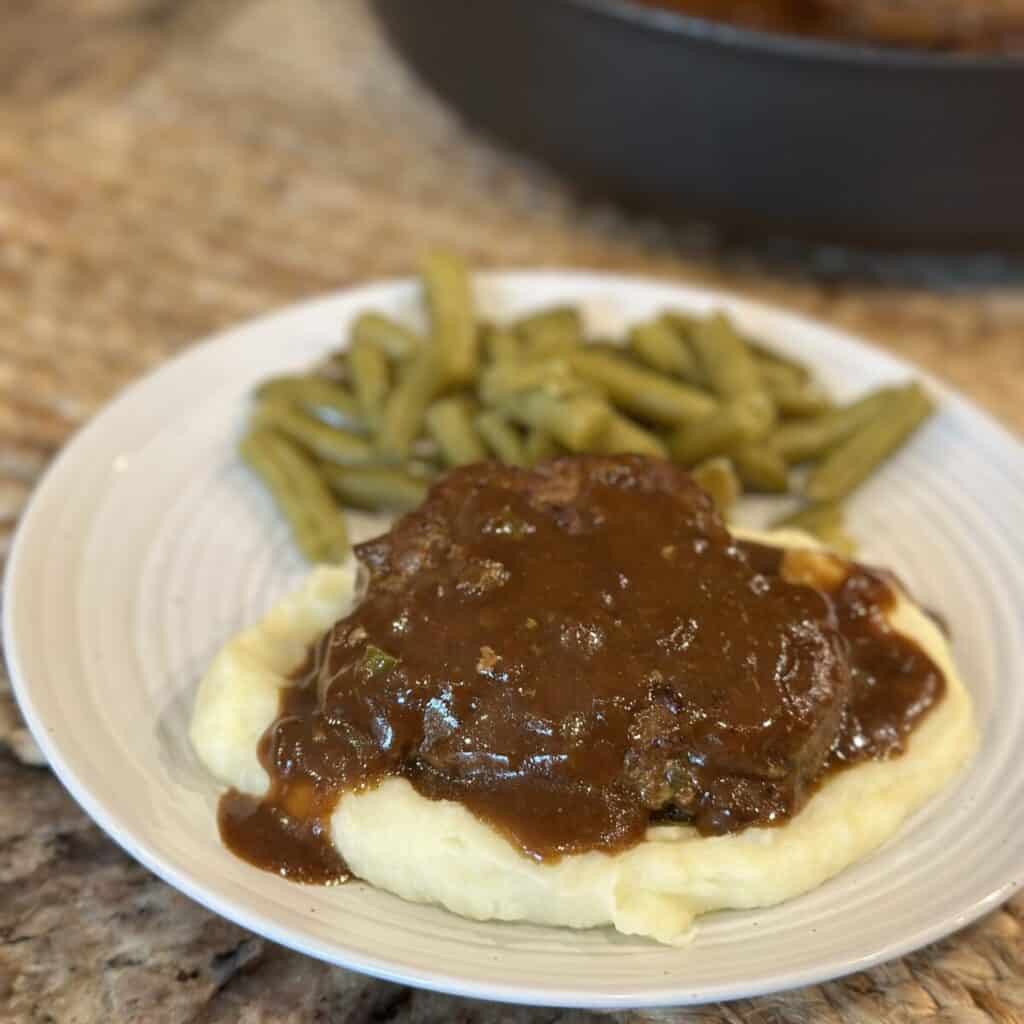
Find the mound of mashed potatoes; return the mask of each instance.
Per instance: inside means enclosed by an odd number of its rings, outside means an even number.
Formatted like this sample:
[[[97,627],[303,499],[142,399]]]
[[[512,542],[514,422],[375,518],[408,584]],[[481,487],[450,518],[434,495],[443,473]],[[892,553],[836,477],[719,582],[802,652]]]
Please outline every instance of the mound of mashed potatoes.
[[[686,943],[696,917],[719,909],[767,907],[809,891],[891,838],[905,819],[947,783],[972,753],[976,737],[969,700],[940,629],[902,592],[888,619],[893,628],[916,641],[942,670],[947,680],[945,696],[910,735],[905,754],[886,761],[865,761],[829,775],[799,813],[781,825],[706,837],[681,824],[651,827],[644,840],[623,852],[571,854],[556,862],[533,861],[459,803],[422,797],[404,778],[387,778],[374,789],[343,795],[330,821],[334,845],[356,876],[408,900],[437,904],[472,919],[522,921],[576,928],[603,926],[673,944]],[[352,607],[355,566],[315,569],[300,590],[286,598],[259,623],[232,639],[216,658],[201,684],[191,726],[191,740],[201,760],[219,780],[245,794],[264,795],[270,781],[257,756],[258,740],[277,715],[281,688],[294,684],[289,675],[303,662],[309,646]],[[814,542],[790,533],[748,537],[780,547],[812,546]]]

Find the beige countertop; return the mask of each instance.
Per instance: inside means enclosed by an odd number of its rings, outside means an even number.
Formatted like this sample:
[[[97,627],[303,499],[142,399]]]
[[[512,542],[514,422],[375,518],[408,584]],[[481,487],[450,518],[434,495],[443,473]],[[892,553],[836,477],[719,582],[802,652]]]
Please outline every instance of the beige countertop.
[[[364,280],[409,273],[423,247],[453,246],[477,266],[570,266],[627,271],[728,288],[822,318],[908,358],[966,393],[1018,434],[1024,432],[1024,271],[1008,257],[879,257],[820,247],[731,243],[702,228],[672,228],[581,199],[542,171],[472,135],[413,82],[381,40],[361,0],[37,0],[6,11],[0,39],[0,558],[31,488],[64,440],[125,384],[210,331],[292,300]],[[219,919],[155,879],[102,836],[44,769],[24,766],[33,754],[0,679],[0,816],[0,1022],[354,1021],[574,1022],[603,1019],[586,1013],[501,1007],[411,991],[332,968],[284,950]],[[1024,1021],[1024,898],[973,927],[914,956],[838,982],[770,998],[674,1013],[670,1019],[689,1022]]]

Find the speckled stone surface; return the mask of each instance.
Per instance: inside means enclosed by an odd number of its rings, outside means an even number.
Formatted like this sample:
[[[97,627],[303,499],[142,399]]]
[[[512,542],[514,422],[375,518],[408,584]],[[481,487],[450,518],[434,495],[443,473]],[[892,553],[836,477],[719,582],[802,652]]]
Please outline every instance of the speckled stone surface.
[[[54,1022],[135,1021],[146,1024],[337,1021],[352,1022],[520,1022],[547,1021],[580,1024],[592,1018],[585,1014],[500,1007],[413,991],[332,968],[268,943],[203,910],[125,857],[71,804],[56,781],[39,770],[34,777],[9,762],[0,764],[0,786],[5,797],[0,810],[0,941],[0,1020]]]
[[[857,331],[963,389],[1015,431],[1024,431],[1024,270],[1008,255],[884,257],[775,242],[742,245],[701,228],[672,228],[580,199],[544,172],[472,135],[412,81],[380,38],[362,0],[23,0],[5,5],[0,33],[0,559],[31,488],[64,440],[125,384],[194,340],[222,326],[301,297],[373,278],[410,272],[422,247],[452,245],[479,266],[576,266],[621,270],[733,288]],[[0,1022],[487,1022],[583,1022],[603,1019],[592,1014],[496,1006],[412,991],[334,969],[286,951],[217,918],[149,875],[100,834],[43,767],[0,678]],[[1019,898],[967,931],[896,963],[839,982],[768,998],[660,1015],[677,1022],[1024,1021],[1024,899]]]

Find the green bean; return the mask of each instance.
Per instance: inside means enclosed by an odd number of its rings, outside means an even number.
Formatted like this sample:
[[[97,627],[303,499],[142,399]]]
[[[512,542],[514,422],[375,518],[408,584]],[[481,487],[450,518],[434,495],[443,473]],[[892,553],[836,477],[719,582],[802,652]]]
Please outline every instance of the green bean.
[[[380,455],[387,460],[402,460],[408,457],[413,443],[422,428],[424,415],[428,406],[441,389],[441,373],[430,346],[423,346],[414,358],[403,366],[398,382],[386,401],[379,425],[376,444]]]
[[[759,358],[755,355],[762,383],[770,390],[778,388],[797,388],[810,382],[810,375],[806,372],[802,372],[787,363],[777,362],[767,358]]]
[[[662,319],[682,338],[688,341],[703,319],[695,314],[682,313],[677,311],[668,311],[662,314]]]
[[[811,382],[792,387],[783,385],[769,386],[768,390],[774,401],[779,414],[786,417],[803,419],[822,415],[831,409],[831,403],[827,395]]]
[[[478,342],[470,280],[465,265],[456,256],[436,251],[424,260],[421,272],[428,307],[430,311],[432,339],[437,351],[438,363],[447,382],[458,385],[470,383],[476,374],[478,363]]]
[[[524,352],[527,358],[535,359],[547,356],[564,354],[576,348],[581,344],[583,336],[582,321],[579,311],[573,307],[554,307],[521,319],[514,325],[518,336],[522,339]]]
[[[771,528],[789,528],[801,530],[816,538],[838,553],[849,556],[855,553],[856,543],[846,532],[844,526],[842,508],[838,502],[817,502],[805,505],[797,511],[774,522]]]
[[[856,554],[857,543],[851,535],[841,526],[825,526],[816,531],[815,536],[831,550],[845,557],[851,557]]]
[[[606,338],[594,338],[586,341],[583,347],[586,352],[610,356],[619,360],[624,360],[631,366],[643,368],[645,366],[628,347],[624,347],[621,342]]]
[[[373,448],[366,439],[356,434],[327,424],[282,401],[273,399],[262,399],[256,406],[254,420],[258,425],[272,427],[321,458],[343,464],[364,464],[372,460]]]
[[[565,359],[553,358],[548,360],[504,362],[489,367],[480,377],[478,389],[481,400],[487,404],[494,404],[511,398],[522,391],[543,390],[555,397],[565,397],[586,389]]]
[[[772,373],[785,372],[788,376],[789,380],[796,384],[808,382],[811,378],[811,372],[806,365],[791,357],[785,355],[756,341],[751,341],[747,339],[747,344],[757,361],[763,375]]]
[[[512,330],[494,325],[487,325],[481,329],[481,343],[486,357],[492,364],[517,361],[521,356],[521,344],[519,339]]]
[[[249,466],[261,477],[288,523],[297,545],[310,561],[340,561],[349,550],[345,520],[312,462],[294,445],[268,429],[258,428],[246,435],[240,445],[240,453]]]
[[[806,374],[802,375],[786,364],[765,360],[759,362],[761,377],[765,387],[774,400],[781,415],[793,417],[807,417],[820,415],[830,409],[831,403],[826,395]]]
[[[570,365],[581,377],[602,389],[614,403],[624,410],[657,423],[675,425],[699,420],[710,414],[716,407],[715,401],[705,394],[680,382],[668,380],[660,374],[632,364],[628,360],[605,353],[580,350],[569,357]]]
[[[337,421],[349,426],[359,425],[361,418],[360,408],[356,399],[347,389],[325,378],[313,375],[297,375],[272,378],[261,383],[256,390],[257,397],[296,405],[322,417],[326,413],[331,421]]]
[[[612,411],[605,401],[593,396],[583,394],[566,398],[555,396],[544,390],[539,389],[517,395],[501,404],[503,411],[511,418],[525,426],[541,429],[571,451],[577,452],[590,451],[611,417]]]
[[[871,393],[851,404],[836,408],[818,417],[799,422],[783,424],[772,434],[772,443],[787,462],[796,463],[821,457],[846,439],[861,426],[878,416],[895,395],[904,393],[902,389],[887,388]]]
[[[637,453],[677,460],[707,485],[724,511],[742,490],[786,493],[790,464],[819,459],[803,487],[808,503],[778,524],[804,529],[844,552],[850,545],[836,504],[909,436],[931,407],[918,387],[889,388],[835,409],[803,364],[741,335],[724,314],[701,317],[666,311],[629,329],[627,347],[584,338],[582,312],[571,305],[544,309],[503,326],[475,320],[471,280],[462,262],[448,254],[434,254],[424,261],[421,277],[430,320],[430,342],[390,318],[366,311],[352,323],[350,350],[314,375],[280,377],[262,385],[253,419],[258,443],[247,441],[244,446],[265,469],[277,497],[305,551],[326,550],[335,540],[320,540],[324,490],[328,482],[343,502],[368,509],[405,508],[421,500],[428,483],[444,467],[495,458],[507,464],[530,465],[564,452]],[[297,494],[306,487],[320,511],[311,521],[298,517]],[[325,461],[318,478],[312,455]]]
[[[724,405],[705,419],[679,428],[670,440],[670,449],[674,460],[686,465],[692,465],[708,457],[721,454],[741,444],[762,439],[771,428],[774,417],[774,408],[763,392],[754,391]]]
[[[472,413],[466,401],[460,398],[447,398],[434,403],[426,412],[425,420],[428,432],[437,443],[447,465],[454,466],[483,461],[487,458],[487,452],[474,427]]]
[[[650,431],[645,429],[619,413],[613,412],[604,430],[597,439],[596,450],[604,454],[630,453],[648,455],[661,458],[667,458],[669,453],[666,444],[658,437]]]
[[[534,428],[528,432],[524,448],[528,466],[532,466],[540,462],[554,457],[562,453],[561,446],[546,432],[538,428]]]
[[[426,458],[418,458],[414,457],[404,462],[401,468],[416,479],[424,481],[432,481],[444,471],[439,461],[432,461]],[[436,457],[440,458],[439,451]]]
[[[268,450],[265,440],[270,433],[267,429],[249,432],[240,442],[239,449],[242,458],[259,477],[270,492],[279,511],[283,514],[297,545],[307,559],[316,562],[319,558],[319,539],[307,507],[289,484],[283,468]]]
[[[323,475],[330,487],[345,505],[375,512],[409,509],[418,505],[426,495],[429,486],[426,480],[396,468],[372,466],[362,467],[342,467],[325,464],[322,468]]]
[[[520,317],[511,324],[511,328],[522,338],[527,341],[550,332],[573,335],[578,339],[582,337],[582,320],[578,307],[566,305],[560,305],[545,308],[533,313]]]
[[[348,364],[348,345],[347,347],[329,353],[322,361],[313,365],[308,372],[309,376],[322,380],[350,392],[352,384],[350,370]]]
[[[777,520],[771,524],[773,528],[791,528],[804,530],[815,536],[821,529],[842,526],[843,521],[842,506],[837,502],[818,502],[805,505],[794,512]]]
[[[554,333],[524,345],[524,357],[533,360],[539,360],[552,357],[560,357],[568,354],[579,347],[578,343],[566,336],[560,336]]]
[[[363,340],[353,342],[349,352],[349,362],[355,393],[364,418],[368,423],[375,424],[379,421],[390,386],[390,370],[387,357],[382,347],[371,341]]]
[[[519,466],[527,466],[527,459],[522,438],[517,431],[504,416],[493,410],[484,410],[477,415],[474,422],[477,431],[491,450],[503,463]]]
[[[329,523],[332,517],[341,515],[324,483],[316,462],[306,450],[272,428],[257,427],[250,434],[256,438],[256,442],[283,471],[293,491],[306,501],[311,519],[318,524]]]
[[[695,315],[669,311],[662,314],[661,318],[675,333],[683,342],[693,355],[693,365],[692,370],[682,375],[688,382],[702,388],[708,388],[707,375],[700,359],[694,348],[692,340],[695,332],[703,319]]]
[[[742,491],[741,483],[736,473],[732,462],[726,457],[716,456],[701,463],[691,471],[691,475],[700,487],[710,495],[720,515],[726,517],[740,495]]]
[[[378,313],[368,312],[360,315],[353,324],[351,331],[351,343],[369,342],[382,348],[391,359],[400,361],[410,358],[418,350],[422,343],[415,333],[393,320]]]
[[[692,334],[692,344],[705,371],[711,390],[722,398],[727,400],[764,389],[757,363],[747,346],[728,318],[722,314],[716,314],[699,323]]]
[[[409,465],[416,461],[440,463],[441,457],[440,448],[432,438],[421,434],[414,441],[410,447],[410,456]]]
[[[903,390],[899,397],[893,396],[884,409],[872,420],[864,423],[831,451],[815,468],[807,479],[804,494],[813,501],[834,501],[844,498],[871,474],[879,465],[902,445],[931,413],[933,408],[931,400],[920,386],[915,384]]]
[[[644,362],[661,373],[678,376],[693,382],[699,377],[697,359],[689,345],[672,326],[667,317],[662,316],[654,320],[634,326],[628,333],[628,342],[631,350]]]
[[[788,488],[788,475],[786,463],[776,449],[766,442],[742,444],[729,452],[740,479],[744,485],[754,491],[766,493],[785,493]]]

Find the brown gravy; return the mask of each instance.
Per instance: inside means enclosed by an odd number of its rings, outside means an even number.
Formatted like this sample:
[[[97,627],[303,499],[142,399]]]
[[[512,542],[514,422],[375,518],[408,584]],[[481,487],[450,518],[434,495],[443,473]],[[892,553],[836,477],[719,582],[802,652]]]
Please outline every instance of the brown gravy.
[[[885,574],[830,558],[790,565],[780,549],[733,541],[700,491],[677,469],[629,457],[559,461],[538,486],[536,472],[468,468],[434,489],[425,506],[359,552],[375,569],[365,599],[314,647],[296,685],[282,690],[280,716],[262,739],[259,753],[273,786],[262,802],[230,791],[220,802],[219,824],[225,845],[253,864],[302,882],[344,881],[348,872],[327,838],[330,814],[342,792],[372,787],[388,775],[404,776],[424,797],[457,800],[536,860],[589,850],[616,851],[638,842],[651,822],[688,820],[706,835],[783,822],[798,811],[825,773],[865,759],[899,755],[907,735],[945,691],[942,673],[914,642],[892,631],[885,619],[895,594]],[[543,493],[560,474],[575,473],[571,500]]]

